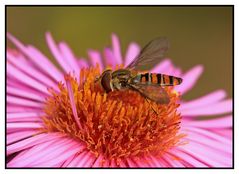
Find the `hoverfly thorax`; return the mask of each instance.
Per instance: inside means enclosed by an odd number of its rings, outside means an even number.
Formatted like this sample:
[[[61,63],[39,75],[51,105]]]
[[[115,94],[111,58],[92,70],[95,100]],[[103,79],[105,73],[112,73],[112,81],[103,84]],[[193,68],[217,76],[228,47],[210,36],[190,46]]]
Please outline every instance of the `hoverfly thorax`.
[[[131,72],[129,70],[125,69],[120,69],[115,71],[109,70],[105,70],[102,74],[99,79],[102,87],[107,93],[116,90],[121,90],[125,88],[127,88],[127,84],[129,80],[130,78],[131,80]]]
[[[127,88],[127,83],[128,85],[130,78],[131,80],[131,71],[126,69],[121,69],[114,71],[112,74],[112,84],[115,90],[116,89],[118,90],[122,89]]]

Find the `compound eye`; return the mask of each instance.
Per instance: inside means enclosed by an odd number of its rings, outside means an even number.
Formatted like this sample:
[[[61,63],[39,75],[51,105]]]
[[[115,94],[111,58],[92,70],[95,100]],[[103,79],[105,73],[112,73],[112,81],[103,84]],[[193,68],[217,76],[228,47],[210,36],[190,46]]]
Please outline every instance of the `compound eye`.
[[[102,78],[101,83],[101,84],[107,93],[111,91],[112,91],[110,84],[111,80],[111,78],[110,73],[105,73]]]

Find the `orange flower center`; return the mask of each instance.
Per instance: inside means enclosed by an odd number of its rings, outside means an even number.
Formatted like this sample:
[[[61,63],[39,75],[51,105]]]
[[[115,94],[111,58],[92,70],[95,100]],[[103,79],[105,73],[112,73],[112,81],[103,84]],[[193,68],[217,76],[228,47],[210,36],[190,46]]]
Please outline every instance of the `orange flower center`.
[[[100,75],[99,68],[93,68],[89,69],[82,69],[80,73],[80,82],[68,74],[67,78],[71,83],[78,119],[83,128],[79,128],[74,117],[67,89],[63,83],[59,83],[60,93],[51,89],[49,90],[52,95],[47,99],[45,110],[46,116],[43,117],[45,125],[44,131],[51,132],[61,132],[68,135],[78,141],[85,143],[87,148],[96,156],[101,155],[108,159],[112,159],[119,161],[128,157],[139,157],[148,153],[156,155],[161,155],[172,147],[176,146],[182,136],[178,132],[180,128],[180,122],[181,118],[179,113],[177,113],[179,95],[170,87],[165,88],[170,98],[170,103],[166,105],[157,104],[146,99],[137,92],[132,90],[114,91],[107,94],[101,89],[99,85],[94,82],[95,78]]]

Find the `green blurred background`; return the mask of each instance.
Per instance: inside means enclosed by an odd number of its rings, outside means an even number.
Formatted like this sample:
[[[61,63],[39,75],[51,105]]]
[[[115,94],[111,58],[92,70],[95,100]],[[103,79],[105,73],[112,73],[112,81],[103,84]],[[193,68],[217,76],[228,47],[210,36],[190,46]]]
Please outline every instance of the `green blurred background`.
[[[78,57],[82,56],[86,57],[86,51],[90,48],[97,49],[102,51],[105,46],[111,43],[110,36],[112,32],[118,34],[121,40],[123,52],[124,53],[129,42],[134,41],[138,42],[141,46],[145,45],[148,41],[158,36],[165,36],[169,38],[171,47],[167,55],[172,58],[174,63],[185,71],[198,64],[203,64],[205,69],[203,74],[196,85],[193,90],[185,95],[183,99],[189,99],[200,96],[217,89],[225,89],[230,97],[232,94],[232,32],[233,8],[230,6],[203,7],[161,6],[142,6],[132,7],[126,6],[122,7],[112,6],[100,7],[92,6],[56,7],[51,6],[41,7],[21,7],[7,6],[7,30],[13,34],[25,43],[33,44],[50,57],[52,57],[45,43],[45,32],[49,30],[57,41],[64,40],[71,46],[74,52]]]

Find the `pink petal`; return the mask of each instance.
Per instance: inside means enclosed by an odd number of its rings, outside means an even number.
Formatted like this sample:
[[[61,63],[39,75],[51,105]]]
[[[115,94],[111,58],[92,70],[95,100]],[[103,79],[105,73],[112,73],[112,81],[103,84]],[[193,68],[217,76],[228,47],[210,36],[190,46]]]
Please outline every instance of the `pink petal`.
[[[25,107],[19,106],[20,105],[7,104],[7,113],[20,113],[25,112],[23,113],[28,112],[35,112],[37,113],[42,112],[42,108]]]
[[[204,116],[213,115],[222,114],[232,112],[232,101],[233,100],[230,99],[226,100],[209,105],[202,107],[195,108],[191,109],[182,109],[179,107],[178,111],[182,113],[182,115],[187,116],[197,116],[206,115]]]
[[[120,43],[119,39],[116,34],[112,34],[112,46],[114,58],[116,62],[116,64],[121,64],[123,63],[122,59],[121,50]]]
[[[173,64],[169,65],[171,66],[167,66],[169,67],[159,72],[157,72],[157,73],[169,75],[176,76],[174,73],[177,69],[176,70],[176,66],[175,68]]]
[[[140,52],[140,48],[138,44],[134,43],[131,43],[128,47],[126,54],[124,66],[125,65],[126,68],[136,57],[139,53]]]
[[[147,165],[148,167],[146,168],[159,168],[159,166],[153,161],[152,160],[149,156],[152,156],[150,155],[146,155],[141,158],[143,161],[141,161],[147,163]]]
[[[50,86],[56,88],[56,83],[54,82],[41,72],[39,71],[27,62],[28,63],[25,63],[21,61],[20,61],[15,57],[14,57],[10,54],[8,54],[7,57],[8,61],[17,68],[21,71],[29,76],[30,76],[41,83],[42,83],[47,86]]]
[[[10,93],[16,96],[28,98],[37,100],[41,100],[46,98],[49,94],[50,93],[46,94],[41,92],[32,88],[33,87],[28,86],[25,84],[19,81],[11,75],[7,74],[7,93],[10,94]]]
[[[40,158],[45,156],[41,155],[46,153],[44,152],[49,150],[49,149],[53,150],[51,149],[55,147],[57,148],[57,145],[60,144],[62,145],[62,141],[60,140],[61,141],[54,139],[46,142],[44,142],[40,144],[38,144],[32,147],[28,150],[25,150],[26,152],[18,154],[15,158],[11,160],[8,164],[9,167],[28,167],[26,166],[33,167],[28,164],[30,164],[35,162]],[[70,141],[66,141],[67,143]]]
[[[32,101],[28,99],[24,99],[16,97],[10,96],[8,94],[7,98],[7,102],[13,104],[22,106],[35,107],[39,108],[43,108],[43,104],[42,102]]]
[[[100,53],[98,51],[90,50],[89,49],[88,54],[89,55],[92,65],[95,66],[98,64],[99,64],[100,70],[103,70],[104,68],[102,61],[102,59]]]
[[[211,141],[211,140],[207,138],[202,138],[200,141],[199,139],[201,136],[196,137],[194,134],[194,136],[190,135],[192,136],[189,136],[185,138],[184,139],[184,140],[189,142],[190,144],[191,142],[202,145],[208,148],[212,148],[221,152],[224,153],[225,156],[230,156],[232,152],[232,149],[226,145],[215,141]],[[213,144],[208,144],[210,143],[215,143]]]
[[[85,162],[85,159],[84,159],[86,155],[88,152],[86,149],[85,151],[84,151],[78,155],[76,155],[66,167],[70,168],[71,167],[77,167],[77,164],[82,161],[84,161],[83,164]],[[83,167],[84,165],[81,166]]]
[[[127,157],[127,161],[129,168],[138,168],[141,167],[137,165],[132,159],[128,158]]]
[[[104,51],[104,59],[105,57],[106,66],[112,66],[114,68],[116,65],[117,64],[115,59],[114,58],[113,51],[109,48],[105,48]]]
[[[165,168],[172,168],[171,164],[166,160],[165,160],[163,156],[159,159],[160,161],[160,162],[163,166]]]
[[[84,150],[83,152],[79,154],[75,157],[74,158],[69,164],[67,167],[91,167],[92,165],[92,164],[89,166],[90,165],[86,166],[85,166],[90,160],[93,164],[93,160],[96,159],[92,157],[94,157],[88,150]]]
[[[182,70],[179,68],[173,68],[173,70],[171,74],[172,75],[177,77],[181,77],[182,75]],[[170,74],[169,73],[169,75],[170,75]]]
[[[14,123],[18,122],[21,123],[19,122],[26,123],[32,123],[30,122],[38,123],[42,123],[43,122],[41,118],[27,117],[29,118],[25,118],[19,119],[20,118],[8,119],[7,117],[7,122],[10,123]]]
[[[35,129],[42,128],[43,126],[43,124],[41,123],[29,122],[31,123],[24,123],[18,122],[20,123],[7,123],[7,130],[12,130],[10,129],[16,130],[18,130],[21,131],[19,130],[32,129],[30,130]]]
[[[231,116],[226,116],[219,118],[209,119],[205,120],[189,121],[187,124],[188,126],[197,127],[205,128],[210,129],[214,128],[215,129],[219,129],[223,128],[232,127],[232,116],[230,115]]]
[[[169,155],[168,154],[164,154],[166,155],[163,155],[164,160],[172,167],[176,167],[183,168],[186,166],[180,161],[175,159]]]
[[[181,153],[188,154],[188,160],[190,156],[191,157],[193,158],[191,159],[197,159],[195,160],[202,162],[200,163],[205,163],[205,167],[206,166],[210,167],[208,168],[213,167],[213,165],[215,165],[214,167],[220,167],[220,165],[212,160],[208,159],[207,155],[206,157],[205,155],[205,159],[203,155],[198,155],[192,151],[190,150],[185,150],[180,148],[180,152],[181,151],[183,152]],[[194,166],[197,167],[199,166]]]
[[[57,69],[55,65],[50,62],[46,56],[33,46],[29,45],[27,48],[32,57],[31,57],[33,62],[40,68],[45,72],[57,82],[62,80],[63,78],[63,74]]]
[[[210,104],[213,104],[225,98],[226,96],[226,92],[223,90],[218,90],[216,91],[215,91],[199,98],[191,101],[186,102],[181,104],[180,108],[181,110],[197,108],[202,106],[206,106]]]
[[[12,144],[8,146],[7,147],[7,153],[8,155],[14,153],[28,148],[41,143],[46,142],[50,140],[52,140],[54,139],[63,137],[63,135],[58,133],[50,133],[52,134],[45,133],[41,133],[43,134],[36,135],[27,139],[20,141],[16,143]]]
[[[29,62],[29,61],[26,57],[20,50],[14,49],[8,47],[6,51],[8,57],[8,55],[11,55],[13,57],[15,57],[15,60],[18,61],[26,63],[28,62],[31,63],[33,62]]]
[[[37,130],[27,130],[29,131],[14,132],[16,133],[7,134],[7,145],[8,145],[23,139],[28,138],[37,133],[39,131]]]
[[[188,153],[181,150],[179,149],[181,148],[176,148],[172,149],[173,156],[174,155],[178,157],[187,163],[191,164],[194,167],[200,168],[201,167],[209,167],[209,166],[203,163],[203,162],[196,158],[196,156],[193,156],[189,154]]]
[[[62,144],[60,148],[58,148],[56,149],[53,145],[50,149],[48,146],[48,150],[44,153],[45,155],[41,158],[36,161],[33,162],[35,163],[31,163],[32,166],[41,167],[51,167],[55,165],[60,163],[64,163],[68,158],[77,153],[82,151],[84,147],[79,142],[73,141],[74,142],[70,142]]]
[[[63,78],[61,74],[56,68],[42,53],[32,46],[28,46],[27,48],[18,40],[12,35],[9,33],[7,33],[7,36],[10,41],[20,50],[26,55],[40,68],[47,73],[57,81]]]
[[[170,59],[165,59],[163,60],[150,71],[150,72],[155,73],[168,74],[168,70],[171,68],[173,68],[173,65]]]
[[[232,138],[232,129],[231,128],[229,129],[223,129],[213,130],[214,132],[222,136],[231,140]]]
[[[14,116],[14,117],[7,118],[7,123],[23,123],[21,124],[34,122],[38,123],[42,123],[42,121],[41,117],[35,117],[35,118],[30,116],[28,117],[23,117],[22,120],[20,116],[19,118]],[[9,113],[13,114],[11,113],[17,113],[19,112],[7,112],[7,116]],[[18,113],[28,113],[27,112],[27,110],[24,111]],[[41,111],[39,110],[35,111],[39,113]],[[33,112],[31,111],[33,110],[29,111],[29,113]],[[9,130],[12,131],[14,130]]]
[[[27,152],[28,154],[29,149],[25,149],[24,151],[19,151],[21,152],[17,153],[17,155],[6,164],[8,168],[14,168],[15,167],[14,164],[12,166],[12,161],[13,161],[18,158],[26,154]],[[10,156],[10,158],[11,158],[11,157]]]
[[[207,146],[220,151],[223,152],[230,154],[232,153],[232,150],[230,149],[231,145],[225,144],[218,141],[214,140],[202,135],[195,133],[191,132],[187,134],[187,135],[182,141],[194,142],[200,144],[205,145],[203,146]]]
[[[70,71],[72,70],[65,57],[64,58],[60,51],[52,36],[48,31],[46,34],[46,40],[49,47],[54,57],[61,66],[66,73],[72,72]]]
[[[163,164],[165,162],[162,162],[162,160],[151,155],[149,155],[148,158],[149,158],[151,163],[155,166],[157,166],[157,168],[162,168],[166,166]]]
[[[203,71],[203,67],[202,65],[198,65],[194,67],[185,74],[182,77],[183,81],[180,85],[175,87],[175,90],[181,92],[179,93],[183,94],[187,92],[191,89],[193,88],[193,87],[196,83],[198,79],[201,75]]]
[[[45,97],[43,96],[37,95],[37,93],[32,93],[28,91],[22,90],[18,88],[10,87],[12,86],[7,86],[7,94],[16,95],[14,96],[22,97],[33,100],[35,100],[39,102],[45,102]]]
[[[9,165],[17,167],[19,166],[28,167],[38,167],[36,166],[43,167],[53,167],[53,166],[63,162],[65,160],[61,160],[60,158],[63,152],[71,147],[77,143],[72,140],[72,139],[67,138],[63,138],[57,141],[56,140],[42,143],[33,147],[26,153],[13,159],[9,164]],[[51,159],[55,160],[51,163]],[[45,164],[43,164],[47,161],[49,163]],[[67,154],[70,155],[70,154],[71,153]]]
[[[77,154],[74,154],[66,160],[60,167],[63,168],[67,168],[72,161],[76,158]]]
[[[67,78],[66,81],[66,82],[68,93],[70,100],[72,111],[76,122],[79,128],[82,129],[82,126],[79,120],[79,118],[77,112],[76,106],[75,104],[73,90],[70,82]]]
[[[194,127],[192,127],[184,125],[184,126],[181,127],[181,131],[185,132],[183,131],[185,131],[186,135],[188,132],[194,132],[198,134],[202,135],[209,138],[220,142],[226,144],[230,146],[232,141],[231,140],[224,137],[215,133],[210,130],[203,129]]]
[[[54,164],[51,166],[49,167],[54,168],[62,168],[63,164],[67,161],[66,160],[64,161],[59,162],[61,163]]]
[[[145,168],[143,167],[150,168],[151,167],[150,162],[146,161],[147,160],[143,157],[142,157],[139,159],[131,158],[132,162],[133,162],[137,165],[135,166],[139,166],[139,168]]]
[[[121,160],[119,165],[121,169],[122,168],[128,168],[127,162],[125,160]]]
[[[104,159],[103,155],[100,154],[99,157],[98,156],[92,167],[95,168],[102,167],[102,160]]]
[[[10,122],[18,122],[33,121],[39,121],[41,120],[41,116],[44,114],[42,112],[36,113],[38,112],[25,112],[20,113],[7,113],[7,120],[8,124]]]
[[[59,45],[59,48],[63,56],[64,56],[71,68],[72,69],[77,73],[79,73],[80,69],[78,65],[77,59],[76,58],[73,53],[71,49],[65,42],[61,42]]]
[[[110,166],[108,167],[113,168],[118,168],[117,164],[116,164],[115,160],[111,159],[113,160],[110,160]]]
[[[34,89],[38,90],[46,94],[49,94],[48,90],[47,92],[47,87],[41,83],[35,80],[27,75],[23,73],[19,70],[14,67],[8,63],[7,65],[7,69],[8,71],[6,72],[16,78],[23,83],[33,88]]]
[[[192,155],[195,156],[206,163],[213,167],[231,167],[231,162],[232,156],[228,156],[224,153],[218,150],[216,150],[213,148],[208,147],[191,141],[191,142],[186,145],[180,146],[180,147],[183,151],[187,152]]]
[[[81,158],[81,160],[75,165],[78,167],[92,167],[94,162],[96,161],[96,159],[95,155],[93,155],[90,151],[86,151],[88,152],[82,157],[83,156],[79,155]]]
[[[88,68],[89,66],[88,62],[83,58],[81,58],[78,60],[78,64],[80,68]]]

